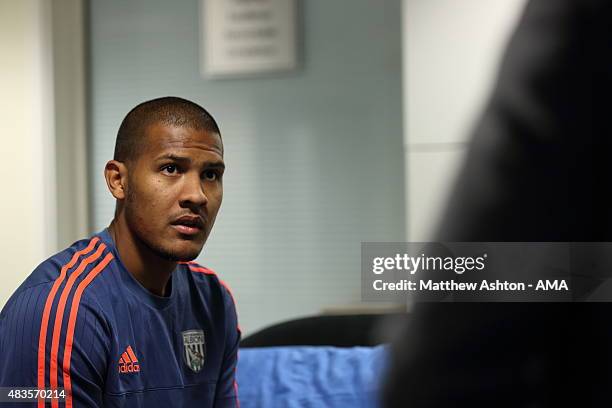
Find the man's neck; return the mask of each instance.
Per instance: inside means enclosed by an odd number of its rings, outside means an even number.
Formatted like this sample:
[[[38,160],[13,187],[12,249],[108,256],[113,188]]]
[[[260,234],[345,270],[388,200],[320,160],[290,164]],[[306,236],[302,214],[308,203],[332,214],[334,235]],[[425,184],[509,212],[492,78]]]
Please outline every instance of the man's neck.
[[[119,217],[114,219],[108,229],[119,253],[121,260],[131,275],[144,287],[152,293],[158,296],[167,296],[168,283],[177,263],[160,257],[154,253],[134,236],[122,218]]]

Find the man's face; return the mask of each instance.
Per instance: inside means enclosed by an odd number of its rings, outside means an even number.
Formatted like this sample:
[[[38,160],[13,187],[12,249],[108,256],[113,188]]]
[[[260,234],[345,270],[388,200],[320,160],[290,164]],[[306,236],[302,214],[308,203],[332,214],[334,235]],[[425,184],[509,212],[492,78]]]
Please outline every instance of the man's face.
[[[133,235],[159,256],[174,261],[187,261],[197,258],[214,224],[222,199],[223,192],[222,179],[224,169],[222,141],[219,135],[208,131],[162,124],[154,124],[147,128],[145,144],[137,160],[129,167],[125,211],[126,222]]]

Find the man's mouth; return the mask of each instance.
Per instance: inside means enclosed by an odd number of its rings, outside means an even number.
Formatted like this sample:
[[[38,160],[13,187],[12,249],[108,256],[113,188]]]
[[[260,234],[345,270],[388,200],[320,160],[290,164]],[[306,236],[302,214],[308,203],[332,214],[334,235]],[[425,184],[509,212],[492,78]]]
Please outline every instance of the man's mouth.
[[[182,234],[189,235],[195,235],[199,233],[200,233],[201,229],[199,228],[186,226],[184,225],[173,225],[174,228]]]
[[[171,224],[176,230],[182,234],[189,235],[194,235],[198,234],[203,230],[205,225],[203,219],[198,216],[183,216],[175,220]]]

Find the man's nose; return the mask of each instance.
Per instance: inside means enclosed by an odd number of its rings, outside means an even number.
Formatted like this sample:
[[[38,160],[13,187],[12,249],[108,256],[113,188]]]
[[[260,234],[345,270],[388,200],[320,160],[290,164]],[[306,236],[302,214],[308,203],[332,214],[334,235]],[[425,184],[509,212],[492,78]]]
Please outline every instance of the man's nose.
[[[189,206],[189,205],[201,207],[207,205],[208,199],[205,190],[205,184],[198,174],[194,173],[195,174],[186,174],[184,186],[180,201],[182,206]]]

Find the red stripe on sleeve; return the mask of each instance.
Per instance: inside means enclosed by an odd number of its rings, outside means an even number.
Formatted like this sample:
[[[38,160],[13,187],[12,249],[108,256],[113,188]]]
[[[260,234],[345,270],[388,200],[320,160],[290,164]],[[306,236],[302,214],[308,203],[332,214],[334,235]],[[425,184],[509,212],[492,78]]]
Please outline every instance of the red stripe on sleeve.
[[[73,286],[76,280],[82,273],[85,269],[87,265],[97,260],[102,254],[106,247],[106,246],[103,242],[98,248],[95,253],[84,259],[79,266],[69,277],[64,288],[63,288],[58,305],[55,319],[50,357],[50,385],[53,390],[58,387],[58,375],[57,371],[58,363],[58,354],[61,331],[64,313],[68,297]],[[58,408],[58,399],[52,399],[52,408]]]
[[[200,272],[208,275],[217,276],[217,274],[213,271],[209,269],[201,267],[195,266],[191,266],[191,264],[189,264],[189,269],[192,271],[196,272]]]
[[[66,408],[72,408],[72,393],[70,372],[71,360],[71,354],[72,350],[77,316],[83,291],[103,270],[114,257],[111,253],[108,253],[102,261],[92,269],[92,271],[81,281],[76,290],[71,307],[70,312],[65,345],[63,361],[63,373],[64,387],[66,394],[66,400],[65,404]]]
[[[42,316],[39,336],[38,353],[37,383],[38,389],[45,389],[45,373],[46,351],[46,342],[49,319],[52,305],[59,287],[65,278],[67,271],[75,265],[79,257],[90,252],[95,246],[100,239],[96,237],[91,240],[86,248],[75,253],[69,262],[62,267],[60,274],[52,286],[51,290],[47,296]],[[38,400],[38,408],[44,408],[45,405],[44,400]]]

